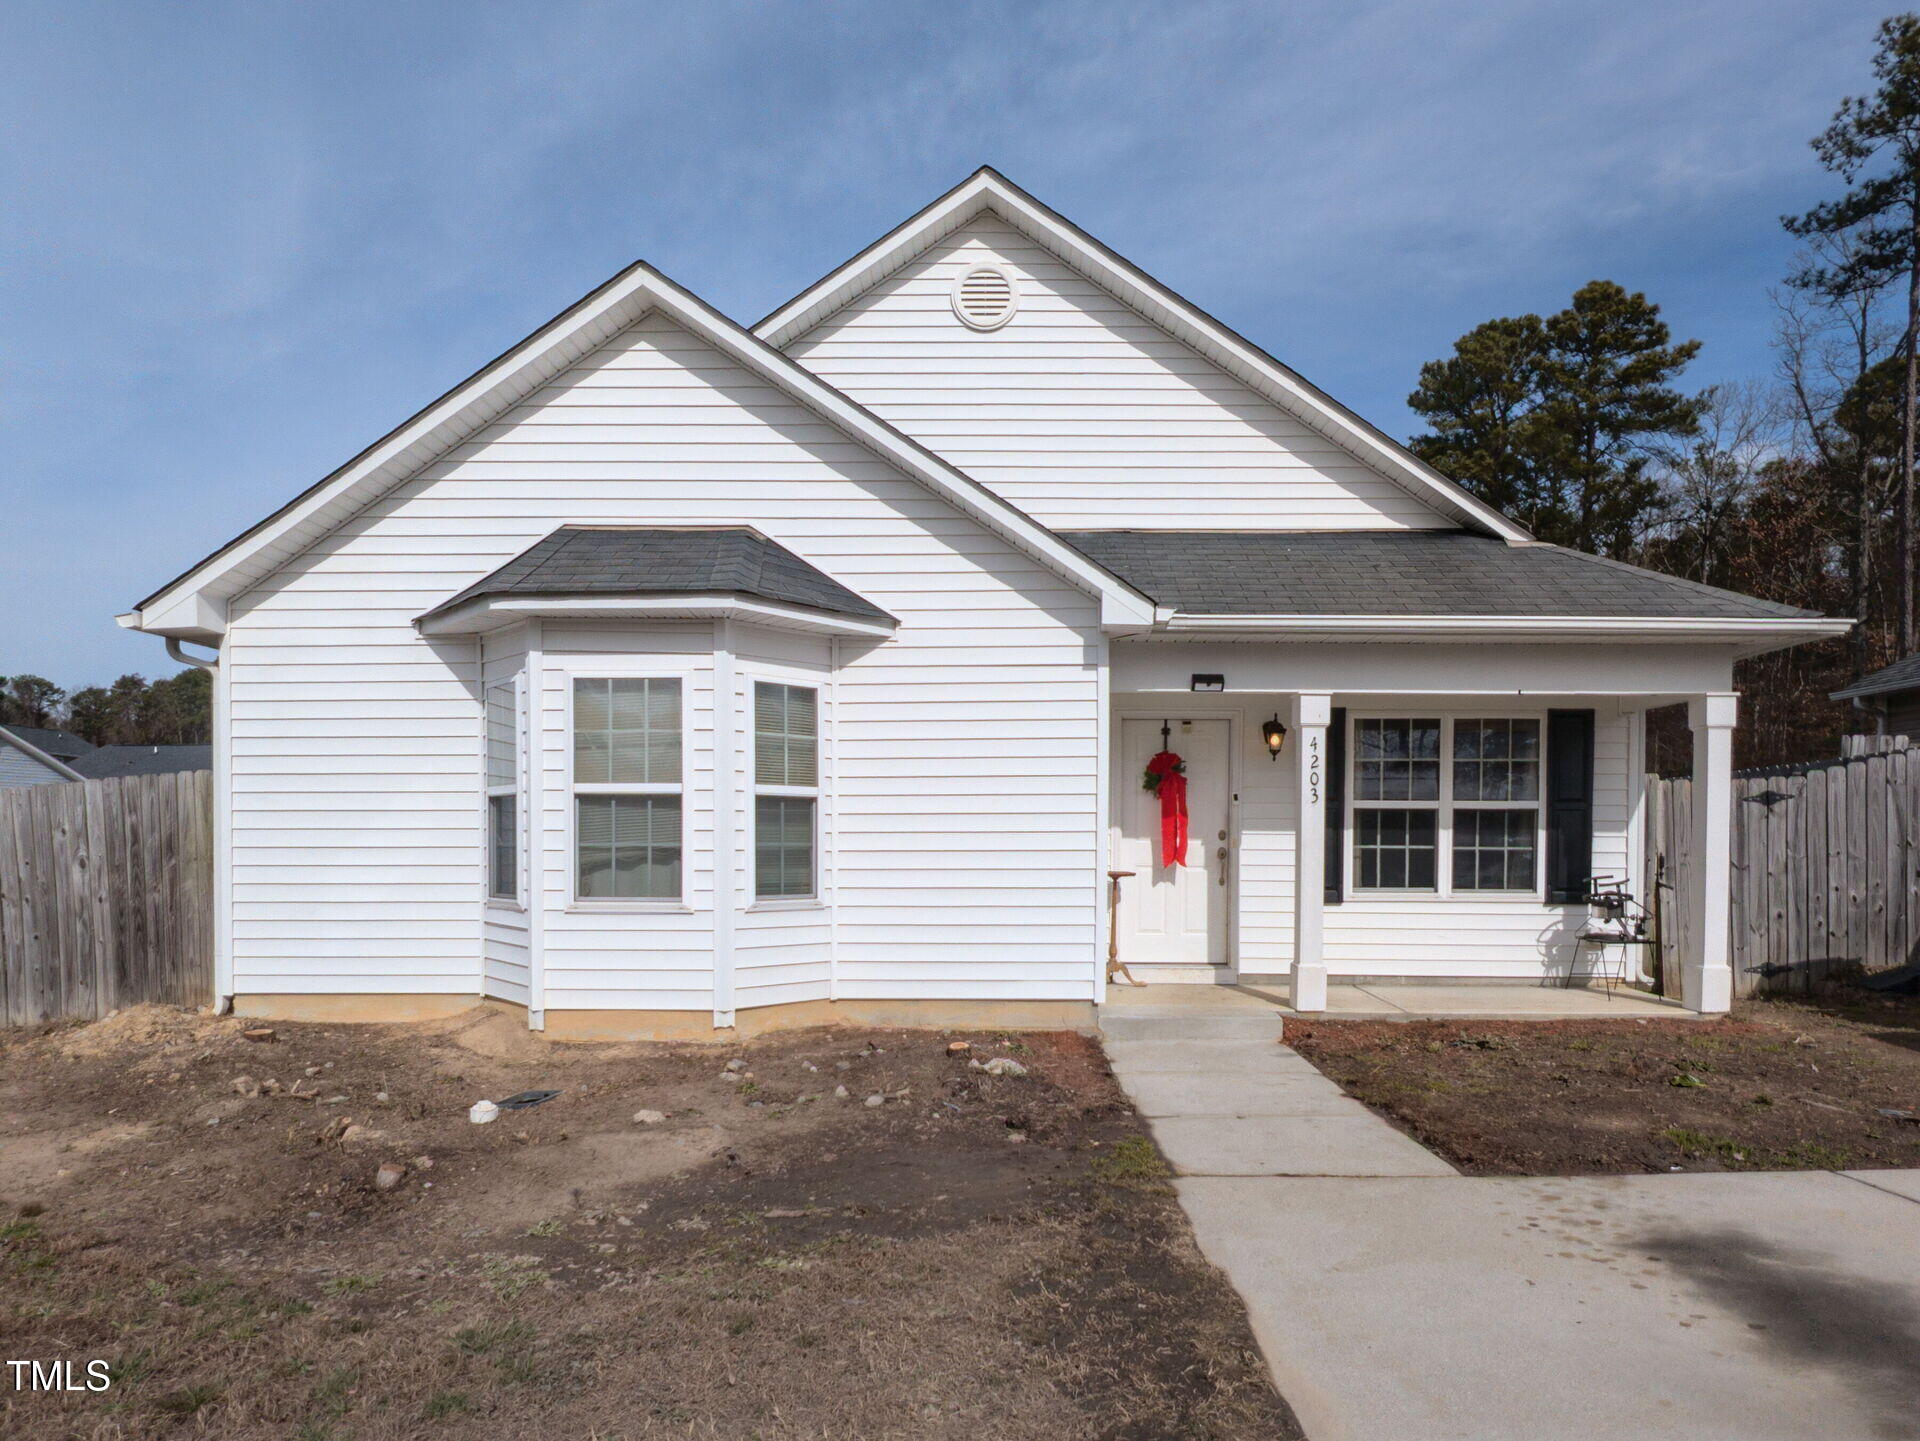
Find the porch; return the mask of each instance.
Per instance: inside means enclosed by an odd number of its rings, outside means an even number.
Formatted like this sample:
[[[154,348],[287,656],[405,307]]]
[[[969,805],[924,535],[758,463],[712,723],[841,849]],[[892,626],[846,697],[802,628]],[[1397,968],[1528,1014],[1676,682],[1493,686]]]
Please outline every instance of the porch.
[[[1114,642],[1107,745],[1111,938],[1131,977],[1115,977],[1106,998],[1126,1007],[1127,979],[1145,980],[1156,997],[1183,980],[1285,1011],[1378,1019],[1429,1017],[1532,1018],[1675,1015],[1681,1006],[1649,994],[1653,905],[1645,847],[1644,734],[1648,708],[1686,702],[1695,739],[1699,866],[1683,895],[1663,891],[1666,914],[1721,918],[1699,929],[1676,970],[1692,1012],[1724,1013],[1732,996],[1724,940],[1727,840],[1724,816],[1735,714],[1730,652],[1657,645],[1308,644],[1248,636],[1234,641],[1135,638]],[[1168,865],[1162,801],[1142,779],[1173,764],[1178,757],[1187,815],[1185,864]],[[1627,898],[1613,911],[1594,899],[1605,892]]]
[[[1403,1022],[1426,1020],[1513,1020],[1546,1021],[1706,1018],[1681,1003],[1626,986],[1563,986],[1511,982],[1474,984],[1393,981],[1329,982],[1324,1007],[1311,1013],[1315,1019]],[[1148,1040],[1186,1032],[1195,1021],[1225,1038],[1276,1039],[1286,1019],[1303,1015],[1292,1006],[1289,984],[1203,985],[1169,983],[1132,985],[1116,980],[1098,1011],[1099,1029],[1110,1039]]]

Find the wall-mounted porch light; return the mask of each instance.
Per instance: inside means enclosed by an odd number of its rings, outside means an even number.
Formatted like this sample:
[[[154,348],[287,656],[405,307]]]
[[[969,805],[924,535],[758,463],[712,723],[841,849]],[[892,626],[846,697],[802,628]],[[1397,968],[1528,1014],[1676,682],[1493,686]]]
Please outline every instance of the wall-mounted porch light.
[[[1276,712],[1272,719],[1262,725],[1263,738],[1271,759],[1277,760],[1283,750],[1288,729],[1280,720]]]
[[[1225,687],[1223,674],[1202,674],[1196,673],[1190,677],[1190,691],[1198,693],[1212,693],[1223,692]]]

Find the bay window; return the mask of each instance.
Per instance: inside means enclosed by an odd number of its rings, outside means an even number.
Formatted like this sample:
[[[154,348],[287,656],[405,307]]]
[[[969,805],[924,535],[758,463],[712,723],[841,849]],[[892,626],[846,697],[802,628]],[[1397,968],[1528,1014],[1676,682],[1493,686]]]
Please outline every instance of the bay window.
[[[757,681],[753,687],[755,898],[759,900],[809,899],[818,895],[816,842],[819,789],[819,740],[817,692],[812,687]]]
[[[1358,718],[1353,722],[1351,774],[1355,886],[1358,891],[1452,893],[1469,892],[1537,893],[1541,829],[1541,721],[1539,717]]]
[[[680,900],[683,884],[682,701],[680,679],[659,677],[574,678],[573,685],[573,777],[577,897],[582,900]]]

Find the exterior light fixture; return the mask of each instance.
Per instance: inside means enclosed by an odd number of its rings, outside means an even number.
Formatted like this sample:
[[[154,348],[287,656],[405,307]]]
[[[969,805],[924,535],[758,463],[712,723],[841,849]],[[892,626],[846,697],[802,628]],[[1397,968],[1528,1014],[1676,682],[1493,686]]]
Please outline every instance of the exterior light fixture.
[[[1191,692],[1223,692],[1225,688],[1224,676],[1220,674],[1196,674],[1191,675],[1190,688]]]
[[[1280,720],[1276,712],[1272,719],[1262,725],[1263,738],[1271,759],[1277,760],[1283,750],[1287,734],[1287,728]]]

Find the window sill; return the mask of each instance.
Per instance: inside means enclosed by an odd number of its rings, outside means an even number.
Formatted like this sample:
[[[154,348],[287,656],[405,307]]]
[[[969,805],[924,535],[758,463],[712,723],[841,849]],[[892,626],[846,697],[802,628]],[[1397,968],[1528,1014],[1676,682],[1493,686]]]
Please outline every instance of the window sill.
[[[500,897],[488,896],[486,903],[487,909],[491,911],[500,911],[523,915],[527,914],[527,906],[519,901]]]
[[[817,897],[809,898],[773,898],[755,901],[747,907],[745,913],[793,911],[823,911],[828,908],[824,899]]]
[[[1471,902],[1493,902],[1537,906],[1551,905],[1540,892],[1478,890],[1456,890],[1444,896],[1436,890],[1374,890],[1355,887],[1348,892],[1346,899],[1352,901],[1383,901],[1451,904]]]
[[[631,899],[580,900],[576,898],[563,908],[566,914],[624,914],[635,915],[658,914],[689,915],[696,913],[694,908],[682,901]]]

